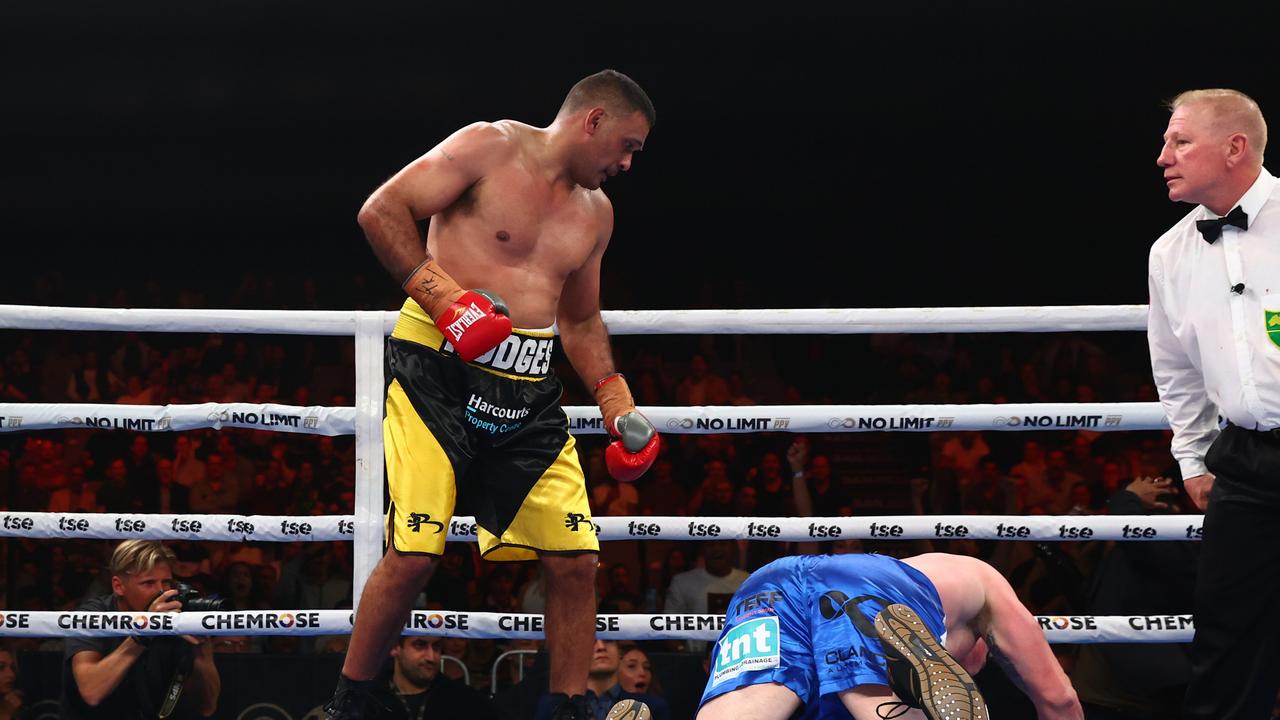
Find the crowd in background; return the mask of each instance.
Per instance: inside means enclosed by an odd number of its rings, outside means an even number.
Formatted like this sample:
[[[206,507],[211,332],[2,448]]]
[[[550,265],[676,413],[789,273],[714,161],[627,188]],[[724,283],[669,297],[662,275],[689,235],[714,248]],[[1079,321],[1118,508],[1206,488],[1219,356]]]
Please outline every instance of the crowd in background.
[[[661,459],[636,484],[618,484],[604,470],[602,436],[581,435],[579,448],[595,515],[750,516],[920,514],[1098,514],[1136,481],[1176,473],[1164,432],[1104,432],[1094,429],[1046,432],[665,435]],[[641,405],[859,404],[1155,401],[1145,347],[1136,333],[1015,335],[727,336],[616,338],[615,354]],[[4,508],[23,511],[309,515],[353,512],[354,439],[245,430],[156,433],[71,429],[0,435],[0,487]],[[151,404],[243,401],[338,406],[352,404],[354,368],[350,339],[277,336],[8,331],[0,335],[0,402],[67,402]],[[1089,581],[1110,551],[1112,543],[1004,543],[949,540],[824,543],[604,543],[597,590],[603,612],[707,612],[707,588],[742,576],[783,553],[864,550],[903,555],[935,549],[981,556],[1005,573],[1033,613],[1087,614],[1091,603]],[[351,608],[351,543],[178,543],[175,573],[205,592],[228,598],[233,609]],[[87,595],[111,591],[104,567],[111,541],[42,541],[5,539],[4,608],[19,610],[73,609]],[[419,599],[419,608],[541,613],[543,596],[536,563],[496,564],[480,560],[474,544],[449,543],[442,563]],[[223,637],[216,642],[219,652],[341,652],[345,637]],[[537,646],[533,641],[498,642],[448,638],[442,653],[462,659],[474,684],[487,687],[492,660],[505,648]],[[279,297],[263,279],[247,274],[227,305],[267,307]],[[565,405],[589,405],[588,395],[561,355],[556,369],[566,380]],[[203,298],[166,295],[151,287],[150,305],[197,305]],[[304,285],[292,306],[318,307],[315,285]],[[17,640],[21,649],[55,648],[56,640]],[[684,649],[681,643],[652,643],[653,650]],[[446,663],[444,673],[462,675],[461,667]]]

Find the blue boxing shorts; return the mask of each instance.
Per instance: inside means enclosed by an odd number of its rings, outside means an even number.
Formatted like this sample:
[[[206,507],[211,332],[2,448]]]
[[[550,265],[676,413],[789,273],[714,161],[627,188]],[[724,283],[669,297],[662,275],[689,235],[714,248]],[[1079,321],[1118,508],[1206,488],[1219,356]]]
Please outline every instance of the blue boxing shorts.
[[[771,562],[752,574],[735,593],[728,609],[725,626],[713,650],[710,676],[700,704],[739,688],[755,684],[780,683],[794,692],[804,703],[802,718],[828,717],[820,708],[829,708],[836,717],[849,717],[833,694],[865,684],[890,684],[881,645],[872,628],[875,617],[887,604],[900,603],[912,608],[940,642],[944,639],[945,623],[940,599],[934,585],[920,571],[890,556],[848,554],[788,557]]]

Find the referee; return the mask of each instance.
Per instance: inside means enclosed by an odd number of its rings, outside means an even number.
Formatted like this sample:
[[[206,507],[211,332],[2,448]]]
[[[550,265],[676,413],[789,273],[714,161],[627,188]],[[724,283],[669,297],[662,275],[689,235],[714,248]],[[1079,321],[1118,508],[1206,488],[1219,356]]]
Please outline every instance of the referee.
[[[1172,453],[1178,462],[1190,497],[1207,512],[1193,609],[1196,629],[1192,647],[1192,666],[1184,717],[1220,720],[1269,717],[1280,686],[1280,467],[1280,185],[1262,166],[1267,133],[1265,121],[1255,101],[1237,90],[1211,89],[1186,91],[1170,102],[1171,115],[1157,163],[1162,168],[1170,200],[1198,205],[1154,243],[1149,258],[1150,309],[1148,335],[1154,378],[1173,430]]]

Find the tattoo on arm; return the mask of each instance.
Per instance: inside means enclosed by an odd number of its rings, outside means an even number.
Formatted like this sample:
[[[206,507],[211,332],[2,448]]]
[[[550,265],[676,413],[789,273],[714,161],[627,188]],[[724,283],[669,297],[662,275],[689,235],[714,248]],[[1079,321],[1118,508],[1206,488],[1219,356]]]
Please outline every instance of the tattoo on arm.
[[[1026,681],[1021,677],[1015,664],[1003,651],[997,644],[994,632],[989,631],[985,636],[985,640],[988,647],[988,655],[997,662],[1011,682],[1025,694],[1030,695]]]
[[[438,282],[432,277],[425,277],[419,281],[417,290],[428,295],[433,295]]]
[[[449,153],[446,149],[440,148],[441,152],[447,160],[453,161],[455,159],[453,155]]]

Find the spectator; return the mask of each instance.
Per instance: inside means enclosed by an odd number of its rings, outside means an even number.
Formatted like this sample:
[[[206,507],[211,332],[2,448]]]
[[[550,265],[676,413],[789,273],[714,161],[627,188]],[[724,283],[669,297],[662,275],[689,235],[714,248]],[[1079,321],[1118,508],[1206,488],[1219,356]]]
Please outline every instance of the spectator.
[[[484,580],[486,591],[481,608],[484,612],[509,613],[519,612],[519,601],[515,593],[515,582],[514,571],[510,565],[503,564],[492,567]]]
[[[476,575],[476,565],[473,555],[475,545],[470,543],[455,542],[447,543],[439,567],[425,587],[426,601],[437,602],[445,609],[456,610],[468,609],[467,600],[467,587],[473,583]]]
[[[537,564],[530,564],[533,569],[533,575],[521,587],[518,592],[519,606],[519,613],[542,614],[545,612],[546,593],[545,578],[540,572]]]
[[[619,643],[620,665],[619,663],[618,681],[624,691],[631,693],[655,695],[662,696],[662,691],[653,674],[649,655],[638,645],[631,642]]]
[[[963,481],[975,474],[983,458],[987,457],[991,451],[981,433],[975,432],[955,433],[943,443],[940,454],[950,460],[952,466],[958,473]]]
[[[175,449],[173,461],[174,481],[176,485],[189,489],[204,482],[205,478],[205,463],[195,455],[201,443],[192,440],[189,433],[177,434],[174,445]]]
[[[713,540],[701,544],[703,565],[675,575],[669,585],[664,606],[664,612],[674,614],[705,614],[726,612],[728,600],[740,584],[749,576],[747,572],[734,566],[737,556],[737,544],[731,540]],[[705,652],[708,643],[700,641],[686,641],[685,648],[692,652]]]
[[[793,500],[798,514],[805,517],[815,516],[815,509],[820,508],[827,515],[840,514],[843,509],[847,515],[848,498],[842,488],[835,485],[832,479],[830,461],[826,455],[814,455],[806,473],[804,467],[809,451],[808,440],[802,436],[796,439],[788,450],[787,457],[792,473]]]
[[[757,491],[757,513],[763,517],[783,517],[793,514],[791,508],[793,503],[791,486],[782,473],[782,462],[778,453],[770,451],[764,453],[759,466],[748,471],[747,480]]]
[[[1071,506],[1071,488],[1078,483],[1083,483],[1083,478],[1067,469],[1065,453],[1055,449],[1048,453],[1043,475],[1039,481],[1028,478],[1026,503],[1030,511],[1053,515],[1065,515]]]
[[[473,643],[470,639],[461,637],[445,637],[441,643],[442,653],[444,657],[455,659],[459,661],[447,663],[442,666],[441,675],[450,679],[462,682],[466,680],[467,674],[471,672],[472,668],[487,667],[492,659],[492,653],[485,650],[492,650],[492,641],[477,641]]]
[[[124,393],[116,399],[116,403],[127,405],[150,405],[157,404],[157,396],[160,391],[157,387],[145,384],[139,375],[129,375],[126,380]]]
[[[730,375],[728,381],[728,404],[736,406],[749,406],[757,404],[755,400],[747,394],[745,390],[744,381],[741,372],[734,371]]]
[[[223,363],[220,375],[222,396],[226,398],[225,402],[241,402],[248,399],[252,390],[251,384],[240,380],[236,363],[232,362]],[[236,348],[245,347],[238,342]]]
[[[221,586],[221,594],[227,601],[226,610],[231,611],[268,610],[270,606],[256,587],[253,566],[244,562],[232,562],[224,569]]]
[[[596,639],[588,676],[588,687],[584,701],[585,717],[595,720],[606,720],[606,716],[619,717],[634,717],[634,715],[610,714],[617,703],[627,701],[639,701],[649,706],[653,720],[671,720],[670,710],[664,699],[652,695],[628,692],[619,683],[619,668],[620,662],[618,642],[614,640]],[[534,720],[551,720],[553,709],[563,702],[562,696],[558,703],[555,695],[545,694],[539,700]]]
[[[1016,480],[1001,472],[996,462],[986,459],[981,464],[978,474],[967,488],[962,492],[961,507],[963,513],[977,515],[1020,514],[1019,494]]]
[[[321,436],[316,443],[314,460],[316,475],[323,484],[330,479],[338,476],[346,463],[336,447],[333,436]]]
[[[676,389],[676,403],[683,406],[727,405],[730,398],[729,386],[723,378],[709,371],[705,357],[699,353],[690,358],[689,373]]]
[[[708,471],[701,486],[695,491],[689,502],[689,511],[691,515],[704,517],[734,516],[734,499],[735,493],[733,484],[724,474],[722,461],[716,460],[708,463]]]
[[[590,476],[593,484],[591,502],[593,513],[599,516],[610,516],[627,517],[637,515],[639,508],[639,494],[634,483],[618,481],[607,472],[593,472]],[[591,455],[596,455],[594,450]]]
[[[132,493],[138,496],[144,512],[157,512],[159,503],[160,487],[158,475],[146,434],[138,433],[132,437],[126,459],[128,484]]]
[[[206,545],[195,541],[172,541],[172,545],[176,559],[172,564],[173,576],[196,588],[203,594],[212,594],[217,592],[219,584],[213,575],[211,557]]]
[[[0,720],[19,720],[26,717],[23,692],[19,689],[17,680],[18,666],[15,652],[9,647],[0,645]]]
[[[26,399],[14,399],[8,401],[15,402],[27,402],[36,397],[37,384],[27,351],[21,347],[12,351],[6,359],[4,370],[0,370],[0,398],[8,392],[10,397],[21,397]]]
[[[685,549],[689,544],[665,543],[654,542],[647,547],[663,547],[663,559],[650,562],[645,574],[645,586],[640,605],[655,613],[660,611],[664,608],[668,590],[674,577],[692,567]]]
[[[1011,468],[1010,475],[1025,482],[1029,492],[1034,493],[1045,486],[1045,477],[1048,469],[1043,450],[1039,443],[1033,440],[1023,442],[1022,460]]]
[[[436,637],[414,636],[401,636],[391,651],[391,667],[388,683],[393,699],[388,717],[395,720],[419,720],[424,717],[439,718],[468,718],[497,720],[496,710],[487,696],[441,673],[441,661],[444,639]]]
[[[278,578],[278,573],[275,567],[269,564],[256,564],[251,566],[255,591],[257,596],[263,604],[270,604],[268,599],[275,597]]]
[[[142,340],[141,334],[135,331],[125,332],[124,340],[111,355],[111,368],[118,377],[143,376],[149,368],[148,362],[152,355],[150,346]]]
[[[292,478],[284,476],[269,464],[268,472],[256,473],[248,495],[247,509],[253,514],[266,515],[279,514],[281,508],[296,507],[297,496]],[[278,461],[272,461],[272,465],[278,465]]]
[[[165,514],[175,513],[180,514],[186,514],[190,512],[190,504],[189,489],[175,482],[173,461],[167,458],[161,458],[155,462],[155,466],[159,487],[158,512]]]
[[[222,514],[233,513],[237,511],[239,496],[238,488],[226,477],[226,467],[222,455],[212,452],[206,459],[206,473],[204,481],[191,487],[190,504],[192,512],[204,514]]]
[[[672,462],[666,458],[660,458],[646,475],[639,482],[639,512],[646,515],[667,516],[683,516],[688,514],[687,506],[688,498],[684,487],[676,481]]]
[[[318,493],[318,479],[316,475],[314,463],[308,460],[303,460],[299,463],[297,473],[291,491],[290,503],[296,503],[298,499],[311,496],[314,492]]]
[[[638,610],[643,613],[657,614],[662,612],[666,589],[663,563],[657,559],[648,563],[645,569],[645,580],[642,597]]]
[[[1069,451],[1067,461],[1067,469],[1080,476],[1093,488],[1101,491],[1101,465],[1098,458],[1093,455],[1093,445],[1094,439],[1081,430],[1074,435]]]
[[[1097,513],[1100,509],[1100,503],[1094,497],[1093,491],[1087,483],[1080,481],[1072,485],[1068,492],[1068,500],[1069,508],[1066,514],[1080,515]]]
[[[633,613],[639,610],[641,600],[632,587],[631,575],[629,567],[626,563],[620,562],[609,568],[607,574],[608,589],[601,599],[600,606],[603,612]]]
[[[55,497],[56,493],[51,494],[49,506],[51,512],[101,512],[101,507],[98,502],[95,490],[87,481],[84,466],[78,465],[71,468],[65,493],[65,498]]]
[[[123,458],[115,458],[109,462],[104,471],[104,482],[98,494],[98,499],[107,512],[122,513],[138,513],[143,512],[143,498],[133,491],[128,484],[128,472],[126,462]]]
[[[1121,466],[1119,463],[1108,460],[1102,464],[1100,481],[1102,490],[1105,496],[1109,497],[1122,488],[1124,474]]]
[[[692,438],[691,442],[693,450],[686,460],[688,467],[700,469],[704,473],[719,471],[724,477],[735,478],[742,476],[737,467],[737,446],[738,442],[734,436],[723,434],[707,434],[703,435],[682,436],[682,443]],[[709,465],[713,460],[722,463],[718,468]]]
[[[103,403],[111,401],[109,373],[101,366],[96,351],[89,351],[83,356],[73,355],[71,361],[71,369],[67,379],[65,392],[69,402],[78,403]]]
[[[1041,390],[1042,386],[1040,377],[1034,365],[1027,363],[1021,366],[1018,374],[1021,390],[1019,401],[1023,402],[1038,403],[1048,402],[1048,398]]]
[[[252,461],[240,454],[233,431],[224,430],[219,432],[217,440],[217,451],[223,461],[226,484],[233,489],[237,496],[248,497],[251,490],[256,472]],[[259,439],[268,439],[269,435],[255,434]]]
[[[17,466],[18,478],[15,490],[17,495],[12,501],[14,509],[25,510],[38,510],[48,505],[48,495],[40,486],[40,466],[35,463],[24,463]]]
[[[814,508],[823,508],[835,514],[847,514],[845,510],[849,503],[847,495],[843,488],[835,483],[832,474],[832,470],[829,458],[824,455],[815,455],[810,463],[809,471],[805,478],[809,486],[809,490]]]
[[[333,571],[333,559],[329,548],[322,544],[310,544],[300,557],[302,561],[300,570],[293,576],[294,580],[290,585],[277,589],[283,591],[281,607],[315,609],[336,609],[349,601],[352,588],[350,581]]]

